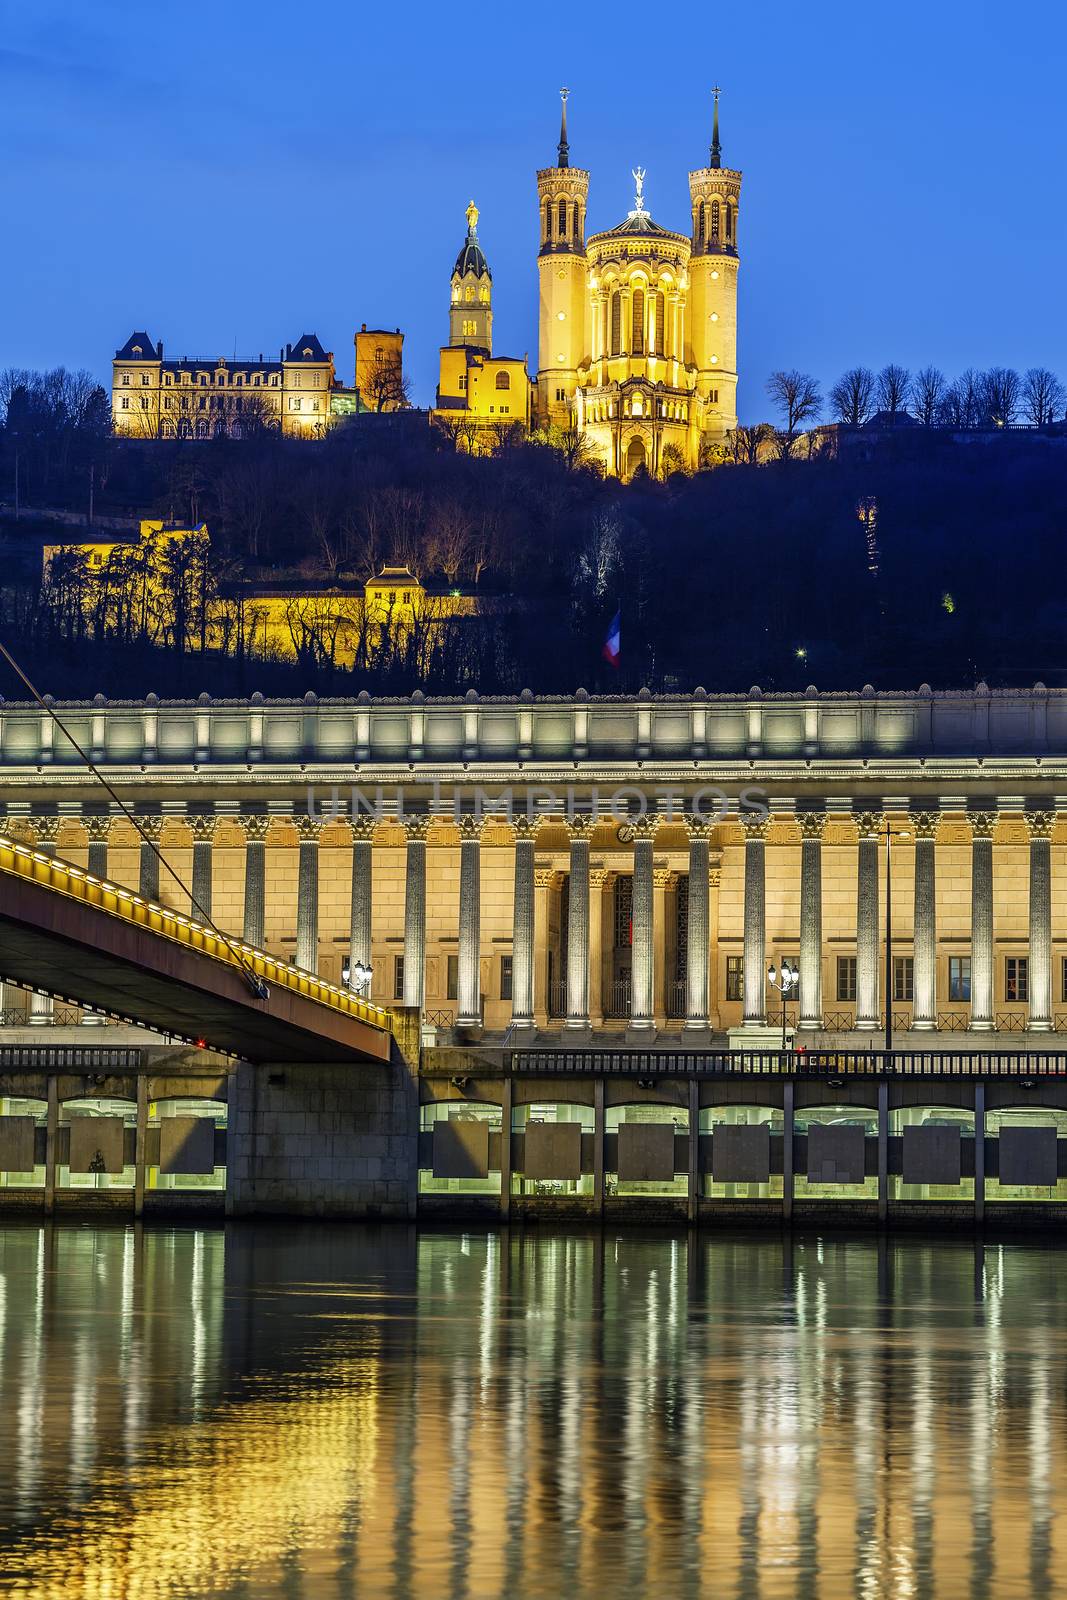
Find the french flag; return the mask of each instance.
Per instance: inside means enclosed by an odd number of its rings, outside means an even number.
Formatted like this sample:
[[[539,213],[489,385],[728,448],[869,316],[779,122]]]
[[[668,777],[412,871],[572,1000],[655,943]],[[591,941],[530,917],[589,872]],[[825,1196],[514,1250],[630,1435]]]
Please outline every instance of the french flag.
[[[620,654],[621,608],[616,613],[610,624],[602,651],[603,658],[614,668],[619,668]]]

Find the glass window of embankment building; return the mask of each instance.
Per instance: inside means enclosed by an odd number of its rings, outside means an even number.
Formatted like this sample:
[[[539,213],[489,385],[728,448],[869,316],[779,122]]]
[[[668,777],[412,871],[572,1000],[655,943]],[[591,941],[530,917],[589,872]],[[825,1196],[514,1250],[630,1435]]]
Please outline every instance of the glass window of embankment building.
[[[147,1148],[146,1185],[149,1190],[172,1191],[219,1191],[225,1188],[226,1173],[223,1138],[227,1125],[227,1105],[222,1101],[185,1098],[174,1098],[149,1102],[147,1117]]]
[[[702,1140],[711,1139],[711,1172],[705,1171],[702,1187],[703,1195],[708,1198],[752,1200],[781,1200],[783,1196],[783,1178],[781,1170],[781,1141],[784,1135],[784,1115],[781,1108],[759,1105],[705,1106],[699,1113],[699,1133]],[[765,1127],[769,1141],[778,1141],[776,1148],[772,1143],[769,1153],[771,1166],[778,1165],[779,1171],[771,1171],[766,1181],[721,1181],[715,1178],[714,1136],[717,1130],[738,1127]],[[707,1158],[702,1156],[702,1165],[707,1168]]]
[[[1061,1145],[1067,1138],[1067,1111],[1040,1106],[1020,1106],[987,1110],[985,1124],[987,1152],[990,1140],[997,1140],[993,1159],[987,1159],[985,1190],[987,1201],[1051,1202],[1067,1200],[1067,1180],[1059,1176]]]
[[[133,1188],[135,1179],[136,1105],[134,1101],[100,1097],[86,1097],[63,1102],[59,1112],[59,1152],[57,1180],[59,1187],[103,1190]]]
[[[974,1202],[974,1111],[964,1107],[929,1105],[894,1108],[889,1112],[889,1138],[902,1141],[900,1152],[890,1152],[890,1165],[905,1167],[909,1156],[904,1147],[908,1129],[922,1128],[931,1130],[944,1129],[947,1134],[936,1154],[936,1159],[946,1163],[946,1171],[958,1157],[961,1175],[958,1182],[906,1182],[902,1172],[890,1172],[888,1180],[888,1198],[893,1201]]]
[[[0,1099],[0,1150],[4,1159],[0,1171],[0,1188],[43,1188],[45,1179],[44,1153],[47,1117],[47,1102],[42,1099],[11,1096]]]
[[[513,1172],[512,1193],[519,1196],[593,1195],[593,1178],[591,1164],[582,1160],[582,1139],[594,1133],[594,1112],[591,1106],[568,1102],[542,1102],[513,1107],[512,1132],[524,1135],[522,1170]],[[538,1130],[561,1126],[577,1129],[577,1153],[572,1139],[554,1140],[549,1134],[541,1135]],[[581,1170],[587,1164],[591,1170]]]
[[[605,1116],[605,1133],[610,1141],[614,1135],[616,1158],[614,1171],[610,1164],[610,1145],[605,1157],[605,1192],[622,1196],[658,1196],[685,1199],[688,1193],[688,1156],[679,1162],[677,1148],[668,1146],[669,1155],[649,1143],[644,1149],[636,1140],[627,1154],[623,1142],[627,1135],[623,1130],[652,1129],[671,1129],[675,1137],[688,1134],[688,1112],[684,1107],[647,1103],[608,1107]],[[639,1166],[644,1163],[651,1167],[662,1163],[662,1176],[658,1178],[639,1178],[627,1174],[631,1161]],[[673,1175],[668,1172],[667,1161],[674,1165]]]
[[[420,1108],[418,1191],[427,1195],[499,1195],[501,1183],[500,1167],[501,1107],[493,1102],[447,1101],[423,1104]]]
[[[794,1134],[805,1136],[807,1141],[806,1161],[797,1157],[793,1191],[797,1200],[842,1201],[877,1200],[877,1173],[866,1174],[868,1144],[877,1139],[877,1109],[858,1105],[799,1106],[795,1111]],[[845,1137],[826,1140],[819,1137],[825,1129]]]

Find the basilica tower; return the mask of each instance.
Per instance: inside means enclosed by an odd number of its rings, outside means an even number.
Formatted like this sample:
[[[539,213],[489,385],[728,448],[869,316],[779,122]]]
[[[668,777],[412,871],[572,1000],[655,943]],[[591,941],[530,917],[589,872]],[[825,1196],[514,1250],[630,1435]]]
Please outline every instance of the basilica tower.
[[[557,165],[537,172],[540,225],[539,275],[540,287],[537,410],[539,422],[567,427],[571,424],[579,369],[588,354],[590,318],[585,238],[589,172],[570,167],[566,109],[568,93],[564,88]]]
[[[741,172],[722,166],[719,127],[719,88],[714,89],[714,125],[708,167],[689,172],[692,213],[692,244],[690,267],[689,361],[696,370],[697,393],[703,403],[701,431],[717,439],[736,428],[738,227]]]
[[[476,348],[492,354],[492,275],[478,239],[477,228],[479,212],[472,199],[466,211],[467,234],[456,260],[451,279],[450,321],[449,338],[450,345]]]

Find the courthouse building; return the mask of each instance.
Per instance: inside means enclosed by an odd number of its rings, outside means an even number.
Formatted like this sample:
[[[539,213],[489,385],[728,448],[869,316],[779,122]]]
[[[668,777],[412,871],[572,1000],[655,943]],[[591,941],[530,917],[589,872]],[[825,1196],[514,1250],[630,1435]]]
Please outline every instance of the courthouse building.
[[[489,698],[305,700],[73,702],[56,709],[192,893],[194,906],[39,707],[5,704],[0,725],[7,833],[324,977],[342,983],[359,962],[371,968],[371,999],[419,1022],[417,1183],[420,1206],[482,1205],[506,1210],[665,1206],[693,1216],[807,1215],[831,1207],[883,1218],[891,1208],[960,1213],[1067,1200],[1067,1062],[1059,1041],[1067,1015],[1067,691],[989,691],[738,695]],[[176,1048],[71,1007],[74,979],[57,972],[53,995],[4,995],[5,1069],[39,1049]],[[227,1066],[206,1041],[151,1092],[160,1119],[188,1100],[217,1123],[216,1160],[194,1187],[224,1188]],[[95,1102],[88,1079],[71,1077],[51,1114],[63,1118],[64,1093],[87,1115]],[[133,1188],[134,1161],[97,1173],[92,1187]],[[44,1126],[49,1107],[5,1077],[5,1091]],[[784,964],[800,975],[786,1006],[768,978]],[[887,986],[887,863],[892,873]]]

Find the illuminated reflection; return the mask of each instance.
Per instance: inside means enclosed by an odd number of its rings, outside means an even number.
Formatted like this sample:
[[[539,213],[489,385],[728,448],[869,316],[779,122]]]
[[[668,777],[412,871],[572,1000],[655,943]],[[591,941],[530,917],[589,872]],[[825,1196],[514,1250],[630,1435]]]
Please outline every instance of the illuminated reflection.
[[[970,1242],[562,1233],[423,1233],[407,1229],[257,1230],[36,1227],[0,1228],[0,1506],[6,1587],[29,1597],[329,1596],[454,1597],[653,1595],[755,1597],[1062,1596],[1067,1568],[1056,1514],[1065,1482],[1067,1297],[1061,1249]]]

